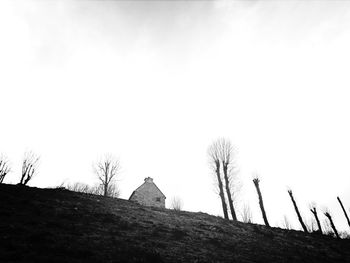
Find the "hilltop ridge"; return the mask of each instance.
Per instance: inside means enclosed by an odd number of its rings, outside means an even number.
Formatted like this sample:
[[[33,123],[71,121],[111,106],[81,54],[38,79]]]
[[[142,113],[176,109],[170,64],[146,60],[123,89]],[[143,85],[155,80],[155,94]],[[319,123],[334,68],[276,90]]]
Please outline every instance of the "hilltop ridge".
[[[331,237],[314,234],[306,234],[300,231],[269,228],[260,225],[229,221],[203,213],[197,213],[142,206],[127,200],[110,198],[88,194],[77,193],[62,189],[43,189],[13,185],[0,184],[0,262],[248,262],[350,262],[350,240],[337,240]]]

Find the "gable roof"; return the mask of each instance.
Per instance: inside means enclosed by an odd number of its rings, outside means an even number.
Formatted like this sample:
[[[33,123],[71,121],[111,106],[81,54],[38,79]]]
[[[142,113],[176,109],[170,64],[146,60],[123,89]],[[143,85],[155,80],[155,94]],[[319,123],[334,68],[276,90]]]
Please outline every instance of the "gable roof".
[[[138,190],[139,192],[139,189],[143,187],[146,183],[150,183],[153,184],[163,197],[166,199],[166,197],[163,193],[153,181],[151,182],[149,182],[145,181],[145,182],[132,192],[131,196],[129,197],[129,201]]]

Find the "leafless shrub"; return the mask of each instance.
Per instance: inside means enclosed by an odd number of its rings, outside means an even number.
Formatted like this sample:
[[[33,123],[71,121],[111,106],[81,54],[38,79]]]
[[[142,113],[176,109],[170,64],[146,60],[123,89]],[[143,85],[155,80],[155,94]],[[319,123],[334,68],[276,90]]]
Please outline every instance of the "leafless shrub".
[[[91,186],[87,184],[79,182],[78,182],[70,184],[65,184],[67,185],[61,184],[62,185],[58,188],[64,188],[71,191],[82,193],[98,195],[104,195],[104,189],[102,185],[98,184]],[[120,193],[116,185],[110,183],[108,191],[108,196],[111,197],[118,198]]]
[[[33,177],[37,172],[39,157],[37,156],[32,152],[26,152],[24,156],[23,162],[22,165],[22,172],[21,179],[19,184],[22,185],[26,185]]]
[[[3,183],[5,177],[11,170],[10,166],[9,165],[8,159],[3,155],[0,155],[0,183]]]
[[[311,232],[315,232],[317,231],[316,222],[313,218],[308,218],[310,219],[306,220],[306,223],[305,223],[308,230],[308,232],[313,233]]]
[[[285,214],[282,221],[282,227],[288,230],[291,230],[292,228],[292,226],[287,216]]]
[[[350,239],[350,233],[349,233],[345,231],[340,231],[339,234],[340,238],[345,239]]]
[[[250,208],[249,204],[244,204],[242,208],[241,215],[242,222],[247,223],[252,223],[252,212]]]
[[[179,197],[173,197],[171,201],[170,208],[176,211],[181,211],[183,207],[183,202],[181,198]]]

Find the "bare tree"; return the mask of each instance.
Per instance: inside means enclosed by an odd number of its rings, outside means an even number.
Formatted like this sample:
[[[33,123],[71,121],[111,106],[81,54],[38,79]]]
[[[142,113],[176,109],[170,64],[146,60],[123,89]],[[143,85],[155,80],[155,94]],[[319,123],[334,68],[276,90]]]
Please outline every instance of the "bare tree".
[[[283,228],[287,229],[288,230],[292,229],[291,223],[290,222],[287,216],[285,215],[284,215],[282,223]]]
[[[181,198],[179,197],[173,197],[171,201],[171,206],[170,204],[171,209],[175,210],[176,211],[181,211],[183,207],[183,202]]]
[[[304,223],[300,213],[297,205],[294,199],[293,195],[292,190],[288,190],[288,193],[290,197],[292,202],[297,215],[299,221],[304,231],[304,232],[308,233],[308,231],[306,225]]]
[[[97,162],[94,166],[94,170],[96,175],[100,181],[103,189],[103,195],[106,196],[111,196],[111,191],[112,191],[111,187],[116,187],[112,185],[116,184],[115,183],[115,180],[120,171],[120,164],[119,160],[115,158],[110,155],[108,155],[101,161]]]
[[[260,182],[259,177],[258,179],[257,174],[253,180],[254,185],[255,185],[259,200],[259,204],[262,214],[264,222],[266,226],[270,227],[269,223],[267,219],[266,213],[264,207],[263,200],[259,184]]]
[[[215,141],[209,146],[208,151],[209,163],[211,168],[214,172],[216,176],[218,189],[219,189],[219,194],[221,201],[224,217],[225,219],[229,219],[227,210],[227,206],[224,192],[223,187],[223,183],[220,170],[221,163],[220,158],[220,149],[218,141]]]
[[[6,157],[2,155],[0,157],[0,183],[3,183],[5,177],[11,170],[10,165],[9,167],[9,163]]]
[[[39,157],[32,152],[26,152],[22,163],[22,172],[21,179],[19,184],[22,185],[26,185],[33,177],[37,172],[37,168],[39,159]]]
[[[233,182],[234,170],[233,155],[234,149],[230,141],[226,139],[222,138],[218,140],[217,141],[217,145],[219,153],[219,157],[222,165],[223,174],[225,183],[226,192],[230,209],[232,218],[233,220],[237,220],[237,218],[234,206],[233,197],[234,193],[231,192],[233,188],[232,186]]]
[[[322,234],[323,233],[320,221],[318,217],[317,210],[315,205],[312,205],[311,209],[310,207],[310,210],[314,216],[318,227],[318,231]]]
[[[342,209],[347,220],[348,225],[350,226],[350,221],[346,211],[342,203],[342,202],[338,196],[337,199]]]
[[[324,213],[326,217],[327,217],[334,232],[335,236],[339,239],[340,237],[336,228],[333,221],[331,216],[329,212],[327,211]]]
[[[252,223],[252,212],[250,208],[249,204],[244,204],[243,209],[242,207],[241,217],[243,222],[246,223]]]

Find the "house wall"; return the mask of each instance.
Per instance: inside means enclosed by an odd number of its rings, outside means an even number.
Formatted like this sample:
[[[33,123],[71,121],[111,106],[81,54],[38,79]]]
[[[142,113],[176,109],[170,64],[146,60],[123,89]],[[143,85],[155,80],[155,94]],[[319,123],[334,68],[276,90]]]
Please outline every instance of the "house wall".
[[[148,206],[152,206],[165,208],[165,199],[164,195],[160,192],[153,182],[146,182],[134,192],[130,199],[131,201],[135,201],[142,205]],[[157,198],[159,198],[159,201],[157,201]]]

